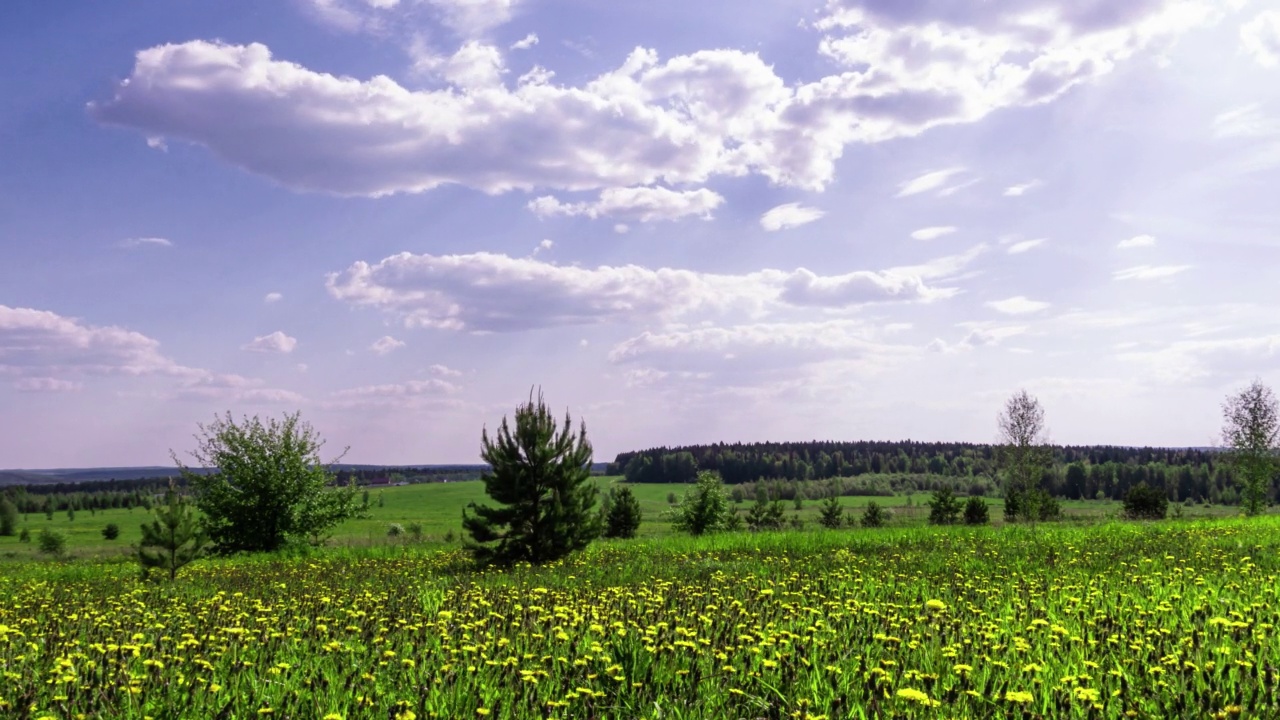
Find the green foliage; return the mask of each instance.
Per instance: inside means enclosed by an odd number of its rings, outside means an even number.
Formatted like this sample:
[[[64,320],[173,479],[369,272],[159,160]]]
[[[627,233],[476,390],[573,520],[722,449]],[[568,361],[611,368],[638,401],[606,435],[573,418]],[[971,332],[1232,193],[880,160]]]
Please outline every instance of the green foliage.
[[[166,494],[164,503],[153,507],[153,522],[141,525],[142,539],[138,547],[137,556],[145,578],[152,569],[167,572],[170,582],[175,579],[178,570],[202,555],[206,544],[206,539],[190,506],[183,497],[171,487]]]
[[[723,530],[727,532],[738,532],[744,530],[744,524],[741,516],[736,509],[730,509],[725,518],[723,525]]]
[[[463,513],[463,526],[468,535],[466,546],[478,562],[505,565],[517,562],[546,563],[584,548],[601,533],[601,522],[594,511],[598,492],[591,478],[592,446],[588,441],[584,422],[575,438],[568,413],[561,429],[538,391],[536,405],[531,393],[529,402],[516,408],[514,433],[504,417],[493,442],[482,430],[482,458],[492,469],[482,477],[487,495],[501,505],[494,507],[471,503]]]
[[[1157,520],[1166,518],[1168,504],[1168,499],[1164,491],[1149,486],[1144,482],[1131,488],[1124,499],[1124,516],[1130,519],[1146,519]]]
[[[228,413],[208,426],[201,424],[196,449],[190,453],[200,466],[217,469],[209,475],[192,472],[172,455],[195,494],[195,503],[203,515],[205,531],[219,553],[279,550],[292,540],[306,540],[318,546],[332,529],[357,513],[355,486],[329,487],[335,478],[320,460],[319,452],[324,443],[310,424],[300,420],[300,412],[264,423],[255,416],[237,424]]]
[[[1267,494],[1273,478],[1280,467],[1280,404],[1269,387],[1256,378],[1250,385],[1228,398],[1223,405],[1223,440],[1229,451],[1227,456],[1239,486],[1242,506],[1247,515],[1258,515],[1267,506]]]
[[[666,498],[668,505],[676,505],[679,501],[677,494],[674,492],[668,492]]]
[[[696,484],[687,491],[684,501],[670,511],[669,518],[675,530],[693,535],[702,535],[723,529],[733,511],[729,506],[723,485],[719,475],[709,471],[699,472]]]
[[[761,486],[757,491],[756,501],[747,513],[746,522],[747,527],[754,532],[769,530],[779,530],[783,528],[785,521],[785,507],[780,499],[769,501],[767,494]]]
[[[422,541],[424,534],[424,530],[423,525],[419,522],[412,522],[404,529],[413,541],[418,542]]]
[[[734,486],[730,493],[730,497],[735,504],[741,504],[745,499],[745,495],[741,487]]]
[[[101,535],[105,540],[112,541],[118,538],[120,533],[120,527],[115,523],[109,523],[101,530]]]
[[[1052,450],[1047,444],[1044,434],[1045,413],[1038,399],[1021,389],[1008,399],[998,419],[998,425],[1002,443],[997,452],[998,462],[1005,474],[1006,520],[1026,519],[1033,522],[1042,518],[1041,502],[1050,495],[1040,490],[1040,480],[1044,472],[1052,463]]]
[[[391,538],[398,538],[404,535],[406,531],[403,525],[399,523],[389,523],[386,535]]]
[[[18,522],[18,511],[17,506],[13,504],[7,496],[0,496],[0,536],[12,536],[16,533],[16,529]]]
[[[928,522],[934,525],[949,525],[957,523],[962,511],[961,503],[950,488],[944,487],[934,491],[931,499],[928,503],[930,510]]]
[[[989,509],[987,503],[980,497],[973,496],[969,498],[964,507],[964,523],[968,525],[985,525],[989,523]]]
[[[68,508],[67,515],[68,521],[75,521],[75,512],[74,508]]]
[[[38,536],[37,541],[38,548],[41,553],[55,557],[61,557],[65,554],[66,546],[66,536],[57,531],[46,528],[41,530]]]
[[[890,513],[874,501],[870,501],[865,508],[860,521],[862,526],[866,528],[876,528],[884,526],[890,520]]]
[[[1018,520],[1043,521],[1057,520],[1061,518],[1061,511],[1059,501],[1042,489],[1037,488],[1028,492],[1022,491],[1006,492],[1004,514],[1006,521],[1013,522]]]
[[[835,495],[831,495],[822,502],[820,510],[820,517],[819,521],[821,525],[829,529],[838,529],[844,524],[843,507],[839,501],[839,497]]]
[[[610,493],[610,506],[605,518],[604,536],[610,538],[631,538],[635,536],[642,520],[641,506],[629,487],[624,486]]]
[[[29,529],[23,528],[19,534],[19,542],[24,543],[29,543],[31,540],[31,534]]]

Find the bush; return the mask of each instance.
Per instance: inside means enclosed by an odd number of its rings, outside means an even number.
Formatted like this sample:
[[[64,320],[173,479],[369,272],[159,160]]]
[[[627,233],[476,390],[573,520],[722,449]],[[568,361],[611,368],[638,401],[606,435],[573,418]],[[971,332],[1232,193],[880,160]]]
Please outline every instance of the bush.
[[[890,513],[874,501],[870,501],[864,510],[861,520],[861,526],[868,528],[874,528],[881,527],[889,521],[890,517]]]
[[[1150,487],[1144,481],[1130,489],[1123,500],[1124,517],[1131,519],[1142,519],[1157,520],[1166,518],[1168,499],[1164,492],[1158,489]]]
[[[930,510],[928,522],[935,525],[949,525],[957,522],[962,511],[962,506],[950,488],[944,487],[934,491],[931,499],[928,503]]]
[[[31,540],[31,534],[29,529],[23,528],[19,535],[19,542],[25,543],[29,543]]]
[[[733,511],[729,506],[719,474],[714,472],[704,471],[698,473],[697,484],[687,492],[685,500],[669,513],[674,529],[697,536],[723,529]]]
[[[402,536],[406,533],[404,526],[399,523],[392,523],[388,525],[387,536],[391,538],[397,538]]]
[[[405,528],[412,541],[419,542],[423,539],[424,531],[422,524],[418,522],[412,522]]]
[[[11,536],[15,534],[18,520],[18,508],[11,502],[7,496],[0,496],[0,536]]]
[[[989,508],[985,501],[979,497],[974,496],[969,498],[964,507],[964,522],[968,525],[986,525],[989,521]]]
[[[1007,492],[1005,498],[1004,515],[1007,522],[1023,519],[1049,521],[1061,519],[1061,509],[1057,499],[1042,489],[1036,489],[1028,492],[1018,491]]]
[[[118,525],[114,523],[109,523],[102,529],[101,534],[104,539],[109,541],[117,539],[119,536],[120,530]]]
[[[676,505],[679,501],[676,492],[669,492],[666,498],[668,505]]]
[[[66,537],[62,534],[56,531],[46,528],[41,531],[38,536],[38,544],[39,552],[56,557],[61,557],[65,554],[66,546]]]

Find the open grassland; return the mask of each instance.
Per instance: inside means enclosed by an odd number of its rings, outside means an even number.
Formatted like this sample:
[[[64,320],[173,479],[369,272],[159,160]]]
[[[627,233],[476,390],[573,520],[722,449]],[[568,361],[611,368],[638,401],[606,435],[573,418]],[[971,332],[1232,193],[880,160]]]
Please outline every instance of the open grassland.
[[[405,526],[420,523],[426,544],[442,545],[451,531],[457,539],[461,532],[461,512],[468,502],[488,502],[481,481],[437,483],[369,489],[369,507],[362,518],[349,520],[337,529],[329,544],[340,546],[363,546],[410,542],[406,536],[394,541],[386,535],[392,522]],[[38,559],[35,535],[46,527],[66,535],[69,555],[82,558],[107,558],[127,555],[140,538],[140,525],[150,519],[150,513],[141,508],[77,512],[73,521],[63,512],[54,514],[51,520],[42,514],[31,514],[19,521],[18,530],[29,529],[33,542],[20,544],[17,537],[0,537],[0,561]],[[890,497],[841,497],[847,517],[858,518],[868,502],[874,501],[891,511],[890,527],[924,525],[928,515],[928,493]],[[638,533],[643,537],[671,535],[674,531],[662,515],[671,507],[667,498],[672,492],[680,500],[689,486],[674,484],[630,484],[641,505],[644,521]],[[1096,521],[1119,517],[1122,503],[1114,501],[1063,501],[1062,506],[1066,519]],[[820,500],[808,499],[798,512],[790,501],[784,502],[788,519],[798,515],[810,528],[818,522]],[[1197,505],[1182,509],[1186,518],[1220,517],[1239,514],[1238,506],[1216,506],[1208,508]],[[1000,523],[1004,506],[999,498],[988,499],[992,522]],[[105,540],[100,532],[110,522],[120,527],[120,537],[112,541]],[[603,477],[596,480],[602,490],[620,483],[621,477]],[[745,513],[755,498],[749,497],[732,506]]]
[[[186,569],[175,585],[139,583],[134,568],[124,563],[10,564],[0,577],[0,715],[21,718],[544,718],[1150,718],[1279,717],[1280,520],[1269,519],[987,528],[911,528],[720,535],[697,539],[670,536],[599,544],[561,564],[503,572],[470,572],[459,553],[404,546],[334,549],[308,556],[203,561]]]

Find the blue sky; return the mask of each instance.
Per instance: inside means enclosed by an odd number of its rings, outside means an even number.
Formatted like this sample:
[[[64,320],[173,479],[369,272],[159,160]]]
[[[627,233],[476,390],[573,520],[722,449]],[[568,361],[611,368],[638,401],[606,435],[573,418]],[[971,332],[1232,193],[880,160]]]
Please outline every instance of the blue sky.
[[[539,384],[551,405],[585,420],[599,460],[626,449],[697,442],[857,438],[992,441],[1002,400],[1024,386],[1044,403],[1052,440],[1062,443],[1210,445],[1219,429],[1221,399],[1256,376],[1280,384],[1280,2],[1176,0],[999,0],[980,4],[890,0],[787,0],[771,3],[600,3],[581,0],[223,0],[219,2],[10,3],[0,15],[0,382],[0,467],[166,464],[215,413],[273,415],[298,409],[352,463],[477,462],[481,426],[493,427]]]

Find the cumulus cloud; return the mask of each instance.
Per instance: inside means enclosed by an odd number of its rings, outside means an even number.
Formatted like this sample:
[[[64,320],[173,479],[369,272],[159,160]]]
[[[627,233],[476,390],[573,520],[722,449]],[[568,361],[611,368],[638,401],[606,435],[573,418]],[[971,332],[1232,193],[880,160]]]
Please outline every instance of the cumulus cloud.
[[[1014,243],[1008,246],[1006,252],[1009,254],[1020,254],[1041,246],[1048,241],[1044,238],[1031,239]]]
[[[118,243],[121,248],[135,248],[149,246],[170,247],[174,244],[169,239],[158,237],[141,237],[137,238],[132,238],[123,240]]]
[[[282,293],[276,292],[271,292],[264,295],[263,301],[268,304],[274,303],[280,301],[283,297]]]
[[[779,205],[763,213],[759,221],[762,228],[767,231],[771,232],[798,227],[815,221],[825,216],[825,211],[795,202]]]
[[[432,0],[446,22],[469,38],[439,71],[454,87],[414,90],[382,75],[367,79],[334,76],[273,57],[268,47],[196,40],[138,51],[133,70],[108,99],[89,106],[98,121],[136,129],[146,137],[179,139],[203,145],[226,161],[294,188],[366,196],[425,191],[451,182],[493,193],[538,188],[578,191],[663,184],[703,184],[714,176],[761,175],[773,183],[820,190],[832,181],[836,162],[849,145],[913,136],[939,125],[974,121],[997,109],[1045,102],[1111,71],[1117,64],[1221,16],[1218,4],[1203,0],[1143,0],[1115,5],[1056,0],[973,3],[888,3],[883,0],[834,0],[819,23],[821,53],[841,64],[838,74],[789,85],[757,54],[728,49],[705,50],[661,60],[653,49],[637,48],[618,67],[576,86],[552,84],[549,71],[534,70],[509,87],[498,48],[470,37],[510,17],[514,0]],[[332,9],[352,11],[356,0],[312,0]],[[964,185],[942,185],[947,175],[924,183],[944,194]]]
[[[530,48],[539,43],[539,36],[535,33],[529,33],[522,39],[510,45],[508,49],[515,50],[521,50]]]
[[[927,227],[915,230],[910,235],[913,239],[925,241],[933,240],[956,232],[958,228],[951,226],[936,226],[932,227]]]
[[[1004,314],[1028,314],[1038,312],[1048,308],[1050,304],[1046,302],[1032,300],[1022,296],[1015,296],[1003,300],[987,302],[986,305]]]
[[[698,312],[723,314],[734,310],[756,316],[781,307],[846,308],[869,303],[903,301],[926,302],[952,296],[957,289],[935,287],[927,282],[952,276],[983,250],[981,246],[961,255],[944,257],[923,265],[822,276],[801,267],[791,272],[771,269],[740,275],[715,274],[668,268],[651,269],[634,265],[589,268],[556,265],[538,260],[484,252],[458,255],[397,254],[372,265],[362,261],[326,278],[330,295],[353,305],[378,308],[398,316],[408,326],[491,332],[657,318],[673,318]]]
[[[404,342],[388,335],[380,338],[370,345],[369,349],[373,352],[379,355],[385,355],[405,346]]]
[[[1267,68],[1274,68],[1280,66],[1280,10],[1267,10],[1259,14],[1240,27],[1240,37],[1243,47],[1258,64]]]
[[[1128,249],[1144,247],[1150,247],[1156,245],[1157,241],[1154,236],[1143,234],[1119,241],[1116,248],[1123,249]]]
[[[724,202],[724,197],[706,188],[688,191],[676,191],[659,187],[635,187],[631,188],[609,188],[601,192],[596,202],[565,203],[551,196],[541,196],[529,202],[527,207],[539,217],[564,216],[585,216],[593,219],[608,216],[618,216],[642,222],[675,220],[690,216],[694,216],[706,220],[712,219],[712,212]]]
[[[1165,265],[1161,266],[1142,265],[1115,271],[1112,276],[1116,280],[1148,280],[1169,278],[1190,269],[1191,265]]]
[[[296,348],[297,340],[281,331],[276,331],[267,335],[255,337],[253,341],[242,346],[240,349],[255,352],[281,353],[286,354],[291,352]]]

